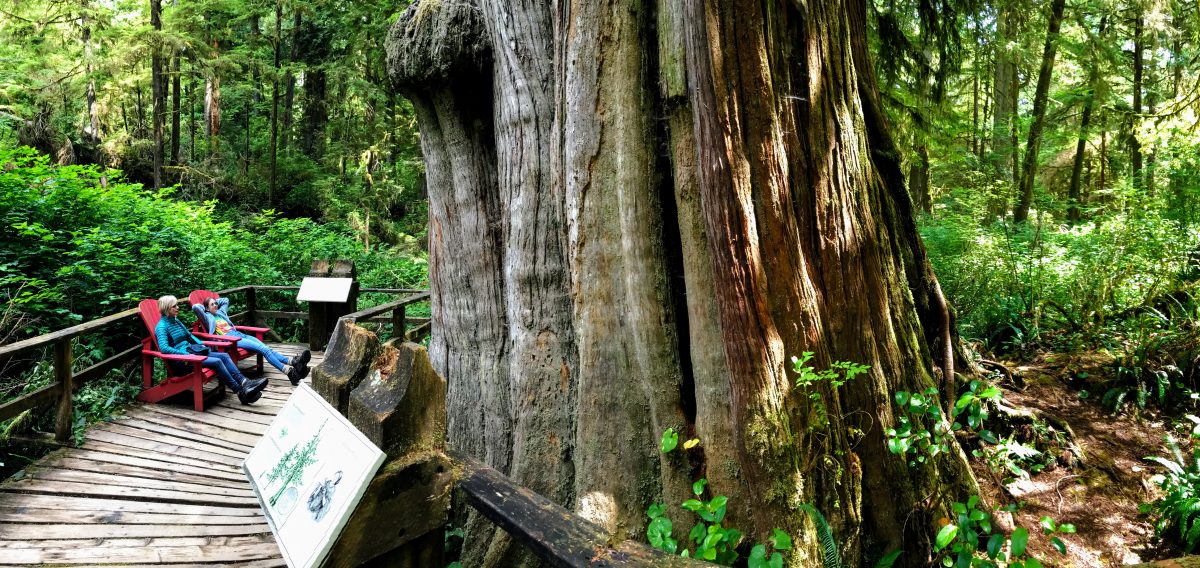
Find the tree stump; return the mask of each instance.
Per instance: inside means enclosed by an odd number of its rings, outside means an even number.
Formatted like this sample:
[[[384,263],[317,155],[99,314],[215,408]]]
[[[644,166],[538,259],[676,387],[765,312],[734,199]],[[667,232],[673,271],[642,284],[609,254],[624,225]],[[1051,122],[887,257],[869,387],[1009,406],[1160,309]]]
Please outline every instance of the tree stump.
[[[374,334],[352,323],[339,321],[335,329],[323,362],[312,370],[312,383],[314,390],[345,416],[347,412],[350,392],[371,372],[371,365],[380,349],[379,339]]]

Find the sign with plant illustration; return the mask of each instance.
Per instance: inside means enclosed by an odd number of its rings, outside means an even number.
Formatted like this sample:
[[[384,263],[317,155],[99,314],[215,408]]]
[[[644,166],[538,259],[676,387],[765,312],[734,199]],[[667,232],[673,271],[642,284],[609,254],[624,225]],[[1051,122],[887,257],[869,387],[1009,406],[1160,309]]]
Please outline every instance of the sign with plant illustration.
[[[322,563],[384,458],[384,454],[309,386],[302,383],[288,400],[266,433],[243,462],[243,469],[250,481],[286,562],[291,568],[316,566]]]

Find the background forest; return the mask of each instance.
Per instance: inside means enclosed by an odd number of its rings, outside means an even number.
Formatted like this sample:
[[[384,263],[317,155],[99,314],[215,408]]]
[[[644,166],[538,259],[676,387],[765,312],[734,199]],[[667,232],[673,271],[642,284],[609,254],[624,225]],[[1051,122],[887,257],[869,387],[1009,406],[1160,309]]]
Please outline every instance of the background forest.
[[[389,27],[408,3],[401,0],[24,0],[0,2],[0,303],[0,344],[122,310],[142,297],[247,284],[294,284],[313,258],[352,258],[369,286],[406,287],[426,285],[424,172],[412,106],[388,85],[383,44]],[[1028,366],[1070,386],[1072,397],[1130,417],[1167,410],[1168,430],[1200,401],[1199,301],[1194,293],[1200,278],[1200,132],[1200,15],[1195,1],[873,0],[868,9],[876,73],[930,258],[954,309],[961,335],[1001,378]],[[1159,503],[1154,515],[1170,546],[1188,550],[1200,540],[1200,522]],[[1041,468],[1053,459],[1028,438],[994,461],[1005,475]],[[102,416],[135,392],[119,377],[80,399],[87,420]],[[0,381],[0,402],[46,384],[50,372],[32,361]],[[112,352],[105,343],[78,349],[97,360]],[[1200,503],[1180,500],[1179,511]]]

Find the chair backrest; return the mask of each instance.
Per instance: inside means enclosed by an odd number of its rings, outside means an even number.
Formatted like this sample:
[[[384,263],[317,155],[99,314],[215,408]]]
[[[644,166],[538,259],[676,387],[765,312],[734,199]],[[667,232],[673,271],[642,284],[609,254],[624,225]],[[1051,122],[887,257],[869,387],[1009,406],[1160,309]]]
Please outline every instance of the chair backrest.
[[[217,298],[219,294],[206,290],[194,290],[189,294],[188,301],[191,306],[198,304],[205,304],[207,300]],[[192,327],[192,332],[199,332],[208,333],[208,329],[204,327],[203,319],[198,316]]]
[[[217,293],[206,290],[194,290],[189,295],[188,300],[190,305],[201,304],[209,299],[214,299],[218,297]]]
[[[153,299],[144,299],[139,304],[139,312],[142,320],[148,331],[151,345],[154,350],[159,350],[157,344],[155,329],[162,316],[159,310],[157,300]]]

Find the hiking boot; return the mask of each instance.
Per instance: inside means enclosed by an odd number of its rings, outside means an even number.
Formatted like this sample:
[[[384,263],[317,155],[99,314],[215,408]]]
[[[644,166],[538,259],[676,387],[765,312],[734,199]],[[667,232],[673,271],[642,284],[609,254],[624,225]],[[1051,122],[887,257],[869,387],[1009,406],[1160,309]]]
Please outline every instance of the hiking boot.
[[[255,393],[261,393],[269,383],[268,378],[259,378],[257,379],[244,379],[243,384],[244,390]]]
[[[252,404],[261,398],[261,390],[257,391],[251,391],[244,389],[242,391],[238,391],[237,395],[240,403],[244,405]]]
[[[285,366],[284,372],[293,386],[298,385],[303,378],[307,375],[306,368],[302,369],[301,367],[292,365],[294,366]]]
[[[311,358],[311,351],[306,349],[302,353],[297,356],[293,358],[293,365],[304,369],[308,369],[308,363]]]

